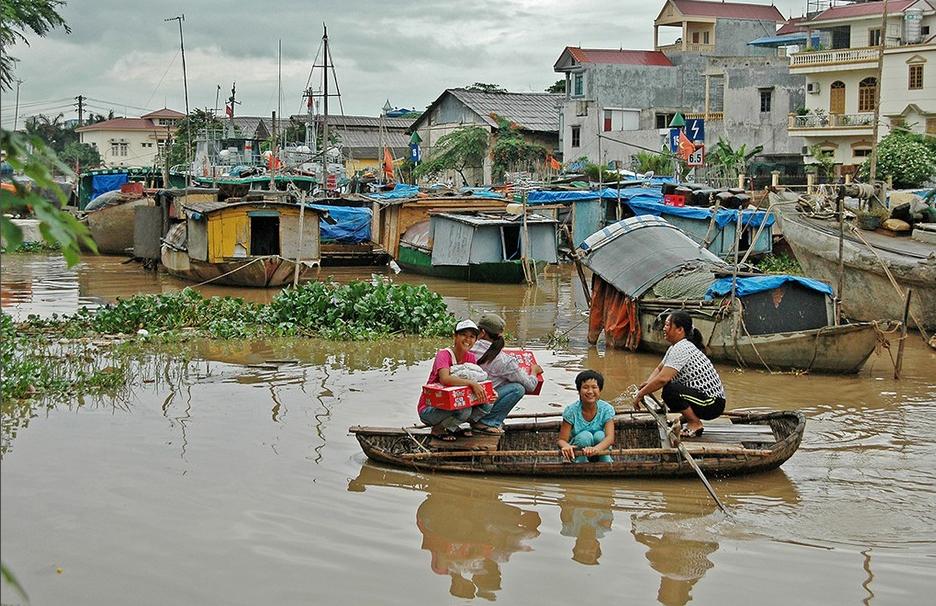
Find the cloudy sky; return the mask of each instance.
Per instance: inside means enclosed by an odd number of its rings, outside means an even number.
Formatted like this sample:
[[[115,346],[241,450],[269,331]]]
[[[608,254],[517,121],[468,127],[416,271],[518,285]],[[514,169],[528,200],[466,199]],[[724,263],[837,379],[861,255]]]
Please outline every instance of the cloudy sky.
[[[647,49],[653,45],[653,20],[663,4],[663,0],[467,0],[443,2],[403,0],[273,0],[268,2],[221,0],[70,0],[60,12],[71,28],[70,35],[58,29],[45,38],[30,37],[30,45],[18,44],[8,51],[19,60],[15,73],[21,81],[19,117],[40,113],[76,118],[74,96],[85,95],[89,112],[134,116],[165,106],[185,111],[178,23],[163,20],[185,13],[184,36],[190,107],[214,107],[219,83],[222,102],[237,81],[238,115],[268,115],[277,108],[277,47],[282,40],[282,112],[289,115],[302,111],[301,91],[306,87],[316,55],[320,52],[323,21],[327,26],[344,114],[376,115],[387,100],[395,107],[425,108],[446,88],[482,82],[496,83],[512,91],[540,91],[559,78],[551,68],[565,46]],[[4,128],[12,127],[15,95],[11,91],[1,93],[0,114]],[[785,17],[802,15],[807,0],[775,0],[776,5]],[[310,85],[321,88],[321,70],[316,70]],[[679,35],[674,27],[670,36],[660,38],[665,43]]]

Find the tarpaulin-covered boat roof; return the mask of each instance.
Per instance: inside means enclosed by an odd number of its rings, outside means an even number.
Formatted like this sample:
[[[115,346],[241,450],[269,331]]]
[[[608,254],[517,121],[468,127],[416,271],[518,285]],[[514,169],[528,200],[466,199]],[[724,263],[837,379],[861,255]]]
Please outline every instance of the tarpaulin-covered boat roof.
[[[699,245],[677,228],[659,217],[644,215],[626,219],[612,224],[588,237],[577,249],[584,255],[583,263],[604,280],[626,295],[633,298],[639,297],[664,276],[680,268],[695,265],[707,265],[726,267],[726,263],[707,250],[700,249]]]
[[[833,292],[831,286],[818,280],[798,276],[786,275],[766,275],[762,276],[737,277],[735,293],[738,297],[742,297],[761,292],[775,289],[787,283],[794,283],[809,289],[814,290],[832,296]],[[705,299],[710,300],[716,297],[723,296],[731,292],[733,278],[727,277],[712,282],[705,295]]]

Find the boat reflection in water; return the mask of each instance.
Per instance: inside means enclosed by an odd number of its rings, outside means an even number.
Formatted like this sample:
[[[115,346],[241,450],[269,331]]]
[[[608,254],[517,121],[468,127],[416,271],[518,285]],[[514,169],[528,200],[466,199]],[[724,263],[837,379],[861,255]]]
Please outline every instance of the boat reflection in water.
[[[597,565],[601,554],[600,539],[610,532],[613,521],[613,494],[610,485],[605,488],[606,483],[597,483],[586,493],[575,493],[568,490],[559,500],[560,514],[562,525],[560,535],[576,539],[572,551],[572,560],[587,565]]]
[[[515,552],[531,552],[532,548],[527,542],[539,536],[540,517],[538,513],[502,501],[502,485],[476,481],[466,482],[438,476],[427,477],[378,467],[365,462],[358,477],[349,483],[349,490],[362,491],[369,485],[396,486],[428,493],[416,511],[416,525],[422,535],[421,549],[430,552],[430,567],[435,574],[450,577],[450,594],[457,597],[496,600],[496,592],[501,589],[501,567]]]

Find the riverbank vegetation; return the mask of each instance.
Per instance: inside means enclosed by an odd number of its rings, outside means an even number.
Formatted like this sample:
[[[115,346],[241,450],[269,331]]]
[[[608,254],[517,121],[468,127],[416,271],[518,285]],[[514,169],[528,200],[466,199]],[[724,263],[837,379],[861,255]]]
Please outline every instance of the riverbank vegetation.
[[[802,269],[799,263],[794,257],[784,254],[769,254],[764,256],[754,264],[761,271],[767,273],[780,274],[803,275]]]

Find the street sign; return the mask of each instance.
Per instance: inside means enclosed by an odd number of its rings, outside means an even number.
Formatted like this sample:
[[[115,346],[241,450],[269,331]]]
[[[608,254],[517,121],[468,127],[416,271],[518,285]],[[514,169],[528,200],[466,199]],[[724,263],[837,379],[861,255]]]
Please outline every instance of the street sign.
[[[687,165],[691,167],[700,167],[704,165],[704,145],[696,149],[691,153],[689,155],[687,159]]]
[[[694,119],[686,119],[685,131],[688,138],[694,142],[704,143],[705,138],[704,119]]]
[[[333,191],[337,189],[337,175],[334,173],[328,173],[326,176],[326,190]]]
[[[675,155],[678,151],[679,137],[680,129],[678,128],[670,128],[669,133],[669,144],[671,152]]]
[[[419,164],[421,157],[421,151],[419,143],[410,143],[409,147],[410,149],[410,160],[415,164]]]

